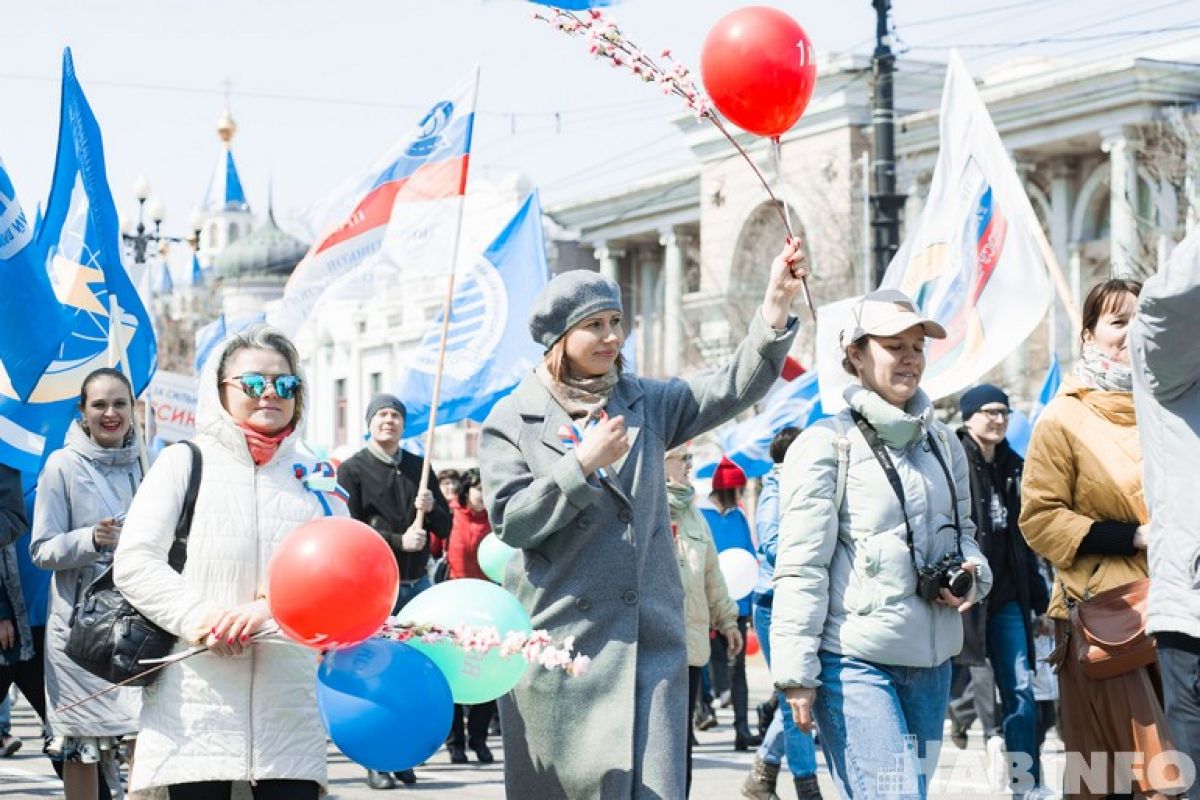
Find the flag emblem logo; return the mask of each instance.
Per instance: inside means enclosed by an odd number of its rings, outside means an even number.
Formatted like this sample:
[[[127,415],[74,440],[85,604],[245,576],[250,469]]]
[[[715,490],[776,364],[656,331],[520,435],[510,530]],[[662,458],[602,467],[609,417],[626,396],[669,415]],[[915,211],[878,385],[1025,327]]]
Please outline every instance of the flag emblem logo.
[[[443,372],[459,380],[466,380],[483,368],[493,356],[503,336],[509,317],[508,296],[502,277],[494,265],[482,256],[456,278],[456,297],[446,341],[446,357]],[[422,372],[435,374],[443,315],[440,311],[412,357],[411,367]]]

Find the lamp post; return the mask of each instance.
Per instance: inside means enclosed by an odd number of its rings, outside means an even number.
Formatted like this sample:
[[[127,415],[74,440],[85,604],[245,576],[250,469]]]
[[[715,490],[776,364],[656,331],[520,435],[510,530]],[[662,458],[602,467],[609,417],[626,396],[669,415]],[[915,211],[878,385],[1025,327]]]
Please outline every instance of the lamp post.
[[[200,230],[203,220],[202,214],[195,208],[189,216],[188,223],[193,235],[189,238],[166,235],[161,232],[161,227],[166,215],[165,206],[159,198],[151,198],[151,187],[144,175],[138,178],[133,187],[134,195],[138,202],[137,222],[132,231],[126,229],[122,229],[122,239],[132,253],[134,262],[139,265],[145,265],[147,250],[152,243],[158,246],[160,254],[165,252],[165,248],[170,242],[190,244],[195,251],[199,249]],[[146,222],[147,213],[153,225],[153,230],[148,229]]]
[[[892,51],[888,22],[891,0],[871,0],[876,13],[876,47],[872,57],[874,76],[874,92],[872,116],[874,185],[870,198],[873,235],[874,275],[874,287],[881,283],[887,267],[900,245],[900,214],[906,197],[896,192],[894,133],[894,83],[895,56]]]

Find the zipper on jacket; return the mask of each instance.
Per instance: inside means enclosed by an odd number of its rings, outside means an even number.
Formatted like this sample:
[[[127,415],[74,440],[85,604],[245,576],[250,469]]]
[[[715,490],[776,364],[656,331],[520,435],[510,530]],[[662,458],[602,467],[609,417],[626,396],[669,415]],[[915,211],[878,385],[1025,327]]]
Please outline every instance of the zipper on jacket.
[[[256,786],[256,781],[254,775],[254,741],[253,692],[256,662],[255,653],[255,646],[251,644],[249,653],[250,665],[249,685],[247,707],[248,711],[247,760],[248,769],[247,776],[251,786]],[[256,464],[252,469],[252,491],[253,523],[255,554],[255,593],[257,593],[261,563],[261,555],[260,530],[257,499],[259,474],[259,469]]]

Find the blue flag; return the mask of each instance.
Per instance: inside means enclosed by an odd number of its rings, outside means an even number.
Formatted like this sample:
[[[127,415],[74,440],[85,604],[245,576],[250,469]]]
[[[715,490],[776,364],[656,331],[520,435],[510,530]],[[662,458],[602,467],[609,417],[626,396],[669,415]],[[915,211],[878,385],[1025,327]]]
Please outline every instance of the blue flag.
[[[265,313],[257,313],[236,317],[232,320],[227,320],[224,314],[220,314],[217,319],[198,329],[195,334],[195,346],[194,369],[196,375],[200,375],[205,362],[220,343],[230,336],[240,333],[252,325],[265,322]]]
[[[824,416],[820,401],[817,372],[812,370],[791,381],[780,379],[764,399],[762,412],[753,417],[733,425],[719,435],[724,454],[741,467],[749,477],[759,477],[770,471],[772,464],[769,453],[770,442],[778,431],[787,426],[803,428]],[[697,477],[711,477],[717,462],[713,462],[699,466],[696,471]]]
[[[594,8],[607,6],[615,4],[618,0],[529,0],[536,4],[560,8],[566,10],[583,10]]]
[[[83,379],[96,368],[121,365],[110,362],[110,332],[123,344],[130,364],[130,380],[139,395],[150,382],[156,365],[156,343],[149,317],[122,263],[118,219],[107,180],[100,130],[77,80],[69,48],[64,53],[60,130],[56,165],[45,217],[35,239],[36,251],[43,254],[70,325],[52,360],[26,402],[0,395],[0,460],[26,472],[38,472],[45,455],[60,447],[67,428],[74,416]],[[113,297],[118,315],[116,332],[112,330]]]
[[[191,276],[191,281],[190,285],[193,287],[199,287],[204,285],[204,279],[202,269],[198,259],[198,255],[193,252]]]
[[[57,355],[59,344],[68,331],[68,318],[56,296],[44,263],[33,241],[36,223],[29,220],[17,200],[15,191],[4,167],[0,160],[0,285],[4,286],[0,294],[0,394],[18,400],[26,400],[34,389],[46,367]]]
[[[1057,356],[1053,356],[1037,400],[1029,415],[1016,410],[1011,414],[1006,438],[1009,445],[1024,459],[1031,437],[1033,428],[1041,412],[1057,394],[1061,384],[1061,371]]]
[[[530,195],[505,228],[475,263],[458,273],[452,304],[438,415],[438,425],[469,419],[482,420],[498,401],[513,390],[544,353],[528,334],[528,317],[532,303],[548,279],[540,202],[536,191]],[[443,315],[440,311],[411,357],[393,392],[406,404],[408,411],[405,434],[409,438],[427,430]]]

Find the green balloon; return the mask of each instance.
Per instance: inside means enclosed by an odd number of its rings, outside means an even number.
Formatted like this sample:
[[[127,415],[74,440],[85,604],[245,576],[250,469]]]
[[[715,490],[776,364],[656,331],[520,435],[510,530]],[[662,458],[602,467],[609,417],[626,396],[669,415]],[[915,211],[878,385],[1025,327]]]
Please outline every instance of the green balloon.
[[[450,632],[460,625],[496,629],[502,641],[513,630],[527,635],[532,632],[531,619],[514,596],[493,583],[476,579],[458,579],[444,582],[424,591],[408,603],[397,615],[401,623],[433,625]],[[426,643],[415,637],[406,643],[427,656],[439,667],[449,683],[454,701],[459,704],[476,704],[493,700],[507,693],[519,682],[528,664],[521,653],[502,658],[498,648],[483,653],[468,650],[448,641]]]
[[[503,585],[507,567],[517,550],[498,539],[494,533],[489,533],[481,542],[477,552],[477,557],[480,568],[490,579],[498,584]]]

